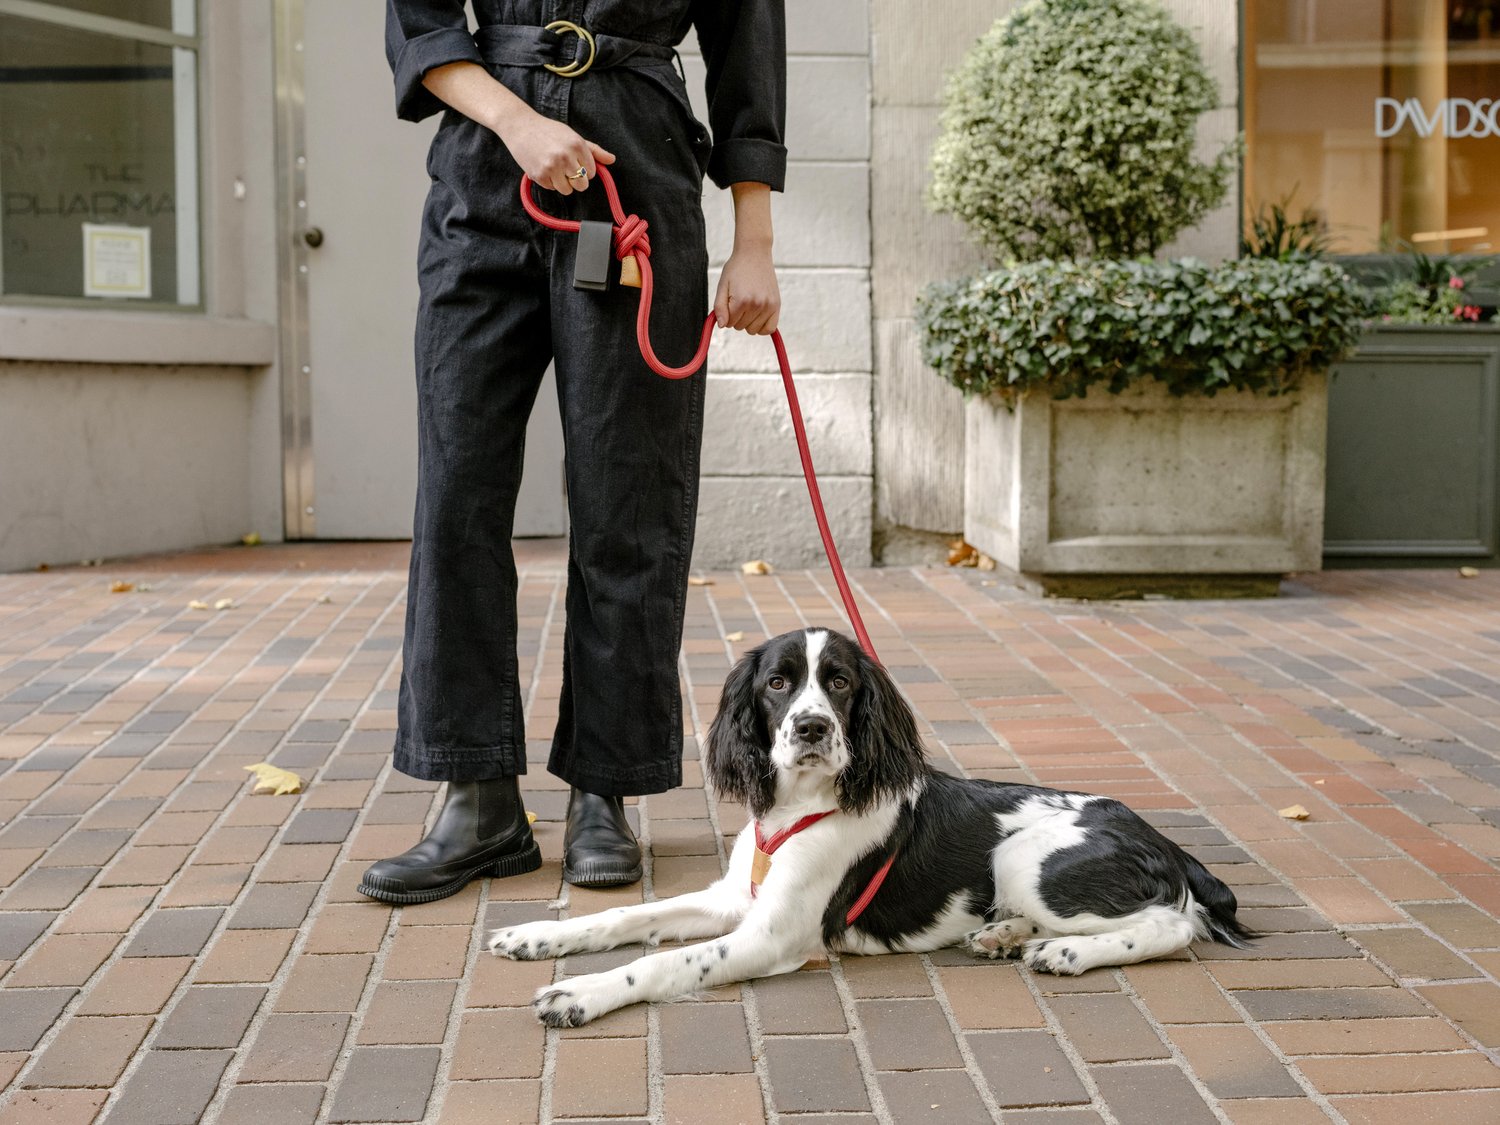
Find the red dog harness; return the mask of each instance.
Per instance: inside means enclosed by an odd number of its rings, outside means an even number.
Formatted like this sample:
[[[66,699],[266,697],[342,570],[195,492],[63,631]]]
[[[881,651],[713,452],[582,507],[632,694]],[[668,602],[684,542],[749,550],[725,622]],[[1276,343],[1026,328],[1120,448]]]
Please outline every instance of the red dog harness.
[[[752,898],[757,896],[759,886],[764,880],[770,869],[772,855],[789,838],[837,811],[829,810],[805,816],[787,827],[766,838],[758,821],[754,824],[756,848],[753,860],[750,881]],[[863,892],[846,913],[846,925],[852,925],[870,904],[889,872],[897,855],[893,852],[875,874]]]

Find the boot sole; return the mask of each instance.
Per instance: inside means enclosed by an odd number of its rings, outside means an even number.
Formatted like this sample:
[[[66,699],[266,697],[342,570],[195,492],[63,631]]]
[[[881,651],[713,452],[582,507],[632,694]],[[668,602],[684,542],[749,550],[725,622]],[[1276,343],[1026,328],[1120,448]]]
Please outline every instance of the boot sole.
[[[564,881],[571,885],[588,888],[612,887],[633,884],[641,879],[643,872],[643,866],[638,864],[633,869],[624,869],[607,865],[587,865],[576,868],[565,866],[563,873]]]
[[[400,891],[377,886],[362,881],[356,890],[360,893],[375,900],[398,905],[422,904],[443,899],[459,892],[472,880],[486,876],[500,878],[528,873],[541,868],[542,858],[539,846],[533,839],[525,850],[477,865],[449,883],[433,888],[417,891]]]

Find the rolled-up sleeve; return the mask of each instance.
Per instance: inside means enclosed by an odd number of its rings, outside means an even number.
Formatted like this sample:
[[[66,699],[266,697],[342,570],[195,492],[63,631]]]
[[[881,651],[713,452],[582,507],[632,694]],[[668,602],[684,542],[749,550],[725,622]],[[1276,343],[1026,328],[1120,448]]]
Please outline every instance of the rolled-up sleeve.
[[[386,16],[386,54],[394,75],[397,117],[416,122],[444,109],[444,103],[422,85],[423,75],[436,67],[459,61],[483,62],[467,23],[463,0],[388,0]]]
[[[721,188],[742,181],[761,182],[780,192],[784,187],[787,153],[784,141],[786,98],[786,60],[784,0],[695,0],[693,18],[706,68],[706,90],[713,143],[707,176]]]

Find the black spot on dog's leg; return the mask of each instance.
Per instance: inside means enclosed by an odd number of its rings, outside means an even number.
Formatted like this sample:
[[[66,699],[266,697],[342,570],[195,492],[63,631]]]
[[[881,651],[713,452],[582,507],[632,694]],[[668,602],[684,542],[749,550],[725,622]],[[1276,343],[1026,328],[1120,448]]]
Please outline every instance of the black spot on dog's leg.
[[[635,986],[635,978],[633,974],[627,974],[626,979],[628,986]]]
[[[727,945],[721,942],[718,946],[718,954],[721,961],[727,959],[728,953]]]
[[[1125,948],[1128,950],[1134,950],[1134,942],[1129,940],[1125,941]]]

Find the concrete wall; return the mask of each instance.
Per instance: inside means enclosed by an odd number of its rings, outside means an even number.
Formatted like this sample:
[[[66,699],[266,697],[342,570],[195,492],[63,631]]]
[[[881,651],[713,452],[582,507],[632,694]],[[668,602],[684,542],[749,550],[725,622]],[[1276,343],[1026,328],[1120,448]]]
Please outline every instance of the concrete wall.
[[[923,202],[929,153],[937,132],[945,76],[992,23],[1018,6],[1019,0],[932,0],[914,20],[912,6],[899,0],[870,0],[873,93],[871,169],[876,511],[878,523],[946,533],[962,528],[964,421],[961,396],[923,365],[911,311],[916,293],[928,281],[973,272],[985,263],[957,221],[928,212]],[[1223,107],[1205,117],[1199,134],[1205,149],[1214,150],[1235,134],[1238,118],[1238,6],[1226,0],[1164,0],[1169,12],[1198,35],[1208,63],[1218,82]],[[1234,255],[1237,245],[1237,192],[1226,205],[1163,252],[1170,256],[1190,254],[1211,259]]]
[[[866,0],[822,0],[788,5],[789,172],[786,193],[774,197],[775,255],[783,296],[782,330],[795,372],[825,502],[842,556],[852,566],[870,559],[873,455],[871,438],[869,29]],[[737,333],[720,333],[711,351],[696,565],[731,565],[759,557],[784,566],[819,565],[823,555],[799,469],[787,408],[770,341]],[[715,275],[730,251],[733,229],[730,194],[709,186],[705,196],[710,255]],[[706,118],[700,59],[684,55],[688,80],[700,118]]]
[[[270,540],[281,533],[279,393],[274,365],[276,338],[275,210],[270,5],[203,5],[202,184],[205,313],[0,306],[0,571],[230,541],[253,529]]]

